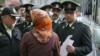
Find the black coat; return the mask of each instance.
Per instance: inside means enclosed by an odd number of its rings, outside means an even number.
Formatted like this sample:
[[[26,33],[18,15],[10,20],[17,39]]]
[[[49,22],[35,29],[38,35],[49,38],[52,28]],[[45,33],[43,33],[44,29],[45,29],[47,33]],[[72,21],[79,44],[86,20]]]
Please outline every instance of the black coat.
[[[53,21],[52,22],[52,26],[54,33],[56,30],[56,29],[63,21],[59,19],[56,23]]]
[[[23,33],[25,33],[31,30],[32,30],[33,26],[32,24],[31,26],[29,26],[25,28],[24,27]]]
[[[32,22],[25,21],[22,23],[18,24],[17,23],[15,27],[18,27],[22,34],[22,37],[25,32],[26,32],[25,29],[31,26],[32,26],[31,23]]]
[[[59,27],[57,27],[56,32],[60,38],[60,41],[63,43],[68,35],[72,35],[74,36],[70,39],[74,40],[73,46],[75,47],[75,52],[74,53],[70,53],[66,56],[84,56],[91,52],[92,50],[91,37],[91,33],[89,27],[85,25],[80,22],[77,22],[77,21],[71,26],[73,27],[68,28],[67,26],[66,28],[66,23],[64,22],[59,25]]]
[[[56,29],[59,25],[59,23],[52,22],[52,26],[54,33]]]
[[[20,31],[16,28],[14,28],[12,32],[13,34],[12,35],[12,39],[7,32],[6,31],[6,30],[2,24],[0,22],[0,56],[19,56],[20,55],[19,52],[19,43],[21,39],[21,35]]]

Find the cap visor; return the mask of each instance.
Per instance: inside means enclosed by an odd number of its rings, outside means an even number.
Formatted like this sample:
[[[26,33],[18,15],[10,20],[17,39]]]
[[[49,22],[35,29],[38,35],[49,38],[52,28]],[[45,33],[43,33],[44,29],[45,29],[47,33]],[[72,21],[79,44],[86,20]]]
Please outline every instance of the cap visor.
[[[19,17],[21,15],[15,14],[9,14],[12,16]]]
[[[71,13],[76,11],[65,11],[65,13]]]
[[[57,9],[61,10],[61,8],[54,8],[52,9]]]

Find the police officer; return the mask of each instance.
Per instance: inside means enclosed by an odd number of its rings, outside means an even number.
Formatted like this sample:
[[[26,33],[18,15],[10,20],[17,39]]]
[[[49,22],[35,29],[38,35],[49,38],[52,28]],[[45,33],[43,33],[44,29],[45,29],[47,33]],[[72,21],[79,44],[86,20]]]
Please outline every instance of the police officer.
[[[57,27],[56,33],[59,35],[61,43],[63,44],[63,43],[69,35],[70,36],[72,37],[70,39],[74,41],[73,45],[68,45],[66,46],[66,50],[68,53],[68,55],[66,56],[85,56],[92,51],[91,37],[91,33],[89,27],[88,26],[83,24],[84,23],[79,22],[76,20],[77,14],[77,12],[79,4],[76,3],[71,1],[66,1],[62,3],[63,6],[65,19],[66,21],[60,24],[59,27]]]
[[[25,9],[25,13],[26,13],[25,17],[25,21],[22,23],[17,25],[17,26],[20,30],[22,33],[23,34],[29,30],[31,29],[29,28],[33,25],[31,21],[32,21],[31,18],[30,14],[30,10],[32,10],[32,7],[35,5],[29,4],[23,4],[22,8],[23,6]],[[27,29],[25,28],[30,27]]]
[[[48,4],[49,5],[45,5],[40,8],[41,9],[47,12],[49,15],[50,17],[52,15],[52,11],[50,10],[52,10],[52,6]]]
[[[19,13],[20,17],[16,17],[17,21],[16,20],[16,25],[23,23],[25,20],[25,7],[24,9],[23,5],[18,5],[20,6],[16,6],[15,9],[17,12],[18,15]]]
[[[57,27],[62,21],[60,17],[61,12],[62,8],[61,3],[59,2],[55,2],[51,3],[53,15],[50,17],[52,18],[53,30],[55,31]]]
[[[2,22],[0,24],[0,56],[19,56],[19,42],[21,39],[21,33],[18,28],[15,28],[14,26],[15,20],[16,22],[16,17],[14,16],[20,16],[18,15],[17,15],[14,9],[15,8],[6,7],[8,8],[5,7],[2,12],[1,15],[1,20]]]

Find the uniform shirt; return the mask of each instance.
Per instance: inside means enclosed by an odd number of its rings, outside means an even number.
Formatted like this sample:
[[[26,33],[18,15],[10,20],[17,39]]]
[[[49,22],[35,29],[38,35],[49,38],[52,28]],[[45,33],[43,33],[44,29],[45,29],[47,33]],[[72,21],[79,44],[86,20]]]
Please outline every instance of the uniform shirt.
[[[60,24],[61,22],[60,18],[56,18],[58,19],[52,21],[55,23],[56,23]]]
[[[72,26],[75,22],[77,20],[75,20],[71,23],[70,24],[66,22],[66,27],[69,25],[69,27],[73,27]]]

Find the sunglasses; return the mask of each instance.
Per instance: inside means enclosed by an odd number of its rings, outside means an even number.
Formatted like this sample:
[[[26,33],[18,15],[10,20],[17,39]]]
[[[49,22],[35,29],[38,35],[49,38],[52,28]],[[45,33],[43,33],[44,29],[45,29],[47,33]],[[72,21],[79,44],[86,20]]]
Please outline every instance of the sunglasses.
[[[14,16],[10,16],[11,18],[15,20],[17,18]]]

